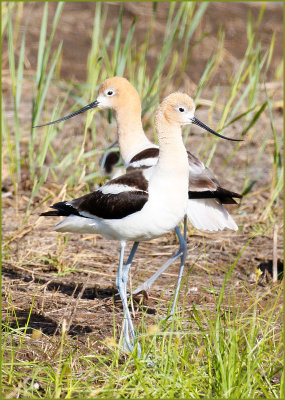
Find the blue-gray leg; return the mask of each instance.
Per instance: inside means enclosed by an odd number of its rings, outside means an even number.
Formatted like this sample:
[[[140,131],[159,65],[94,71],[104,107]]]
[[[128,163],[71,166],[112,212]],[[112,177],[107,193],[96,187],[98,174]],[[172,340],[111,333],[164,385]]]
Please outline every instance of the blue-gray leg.
[[[127,284],[129,271],[135,254],[137,250],[139,243],[140,242],[134,242],[134,243],[127,261],[123,270],[123,274],[122,278],[125,284],[125,290],[127,293]]]
[[[123,332],[123,348],[127,351],[131,352],[134,349],[135,333],[130,314],[128,306],[126,288],[127,288],[128,274],[133,258],[138,246],[138,242],[135,242],[132,249],[129,257],[125,267],[123,268],[124,251],[126,243],[122,241],[121,244],[120,258],[119,265],[116,282],[119,293],[123,306],[123,312],[124,316],[122,332]],[[140,348],[138,345],[138,352],[140,356]],[[131,339],[129,338],[131,334]]]
[[[122,279],[124,287],[125,298],[127,299],[127,284],[129,275],[129,271],[135,254],[139,244],[139,242],[135,242],[132,248],[129,256],[124,268],[123,267]],[[127,303],[127,310],[129,317],[126,321],[124,328],[125,332],[124,336],[129,338],[129,332],[131,335],[132,341],[131,348],[131,350],[127,343],[123,345],[123,346],[125,350],[132,351],[134,347],[135,337],[135,331],[132,323],[130,314],[129,309]],[[141,348],[139,343],[138,342],[137,347],[138,357],[140,357],[141,353]]]
[[[185,248],[182,252],[181,259],[180,267],[178,276],[176,289],[170,313],[170,317],[174,315],[180,290],[183,273],[185,263],[187,255],[187,214],[184,218],[184,230],[183,239],[179,230],[176,233],[179,239],[180,243],[180,250],[182,246],[182,240],[184,239],[184,242]]]
[[[123,324],[122,331],[123,333],[124,347],[131,349],[132,345],[130,341],[128,326],[129,326],[128,315],[128,307],[126,298],[125,293],[123,280],[122,279],[123,269],[124,253],[126,244],[123,240],[121,243],[120,256],[119,264],[116,281],[117,288],[123,305]]]
[[[179,230],[176,231],[176,232],[180,242],[180,248],[182,252],[181,259],[180,267],[178,276],[176,289],[170,313],[170,316],[173,316],[175,311],[179,294],[180,290],[183,273],[185,262],[187,255],[187,243],[183,238]],[[184,227],[184,239],[185,237],[185,225]],[[186,229],[186,239],[187,237],[187,227]]]
[[[187,245],[187,215],[185,215],[184,218],[184,240]]]
[[[181,256],[181,264],[182,262],[182,257],[184,253],[184,257],[183,258],[185,262],[187,251],[187,244],[185,240],[183,238],[178,227],[177,228],[176,226],[175,231],[178,237],[180,243],[180,247],[177,253],[176,253],[154,274],[146,281],[133,291],[133,294],[136,294],[142,291],[147,291],[152,285],[157,278],[172,264],[175,260]],[[187,228],[184,227],[184,237],[188,238],[187,237]],[[182,272],[184,267],[184,262],[183,263]]]

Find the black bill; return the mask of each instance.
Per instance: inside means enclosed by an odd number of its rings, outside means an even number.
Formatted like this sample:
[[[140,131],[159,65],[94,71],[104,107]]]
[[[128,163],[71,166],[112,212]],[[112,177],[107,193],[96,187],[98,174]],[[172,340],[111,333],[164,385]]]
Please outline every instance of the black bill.
[[[71,118],[79,114],[84,113],[84,112],[97,107],[100,105],[96,99],[95,101],[89,104],[69,115],[55,121],[54,121],[44,124],[32,127],[35,128],[51,125]]]
[[[241,139],[237,139],[229,138],[219,134],[207,126],[195,117],[191,119],[192,123],[197,125],[211,133],[221,138],[232,141],[244,141]]]

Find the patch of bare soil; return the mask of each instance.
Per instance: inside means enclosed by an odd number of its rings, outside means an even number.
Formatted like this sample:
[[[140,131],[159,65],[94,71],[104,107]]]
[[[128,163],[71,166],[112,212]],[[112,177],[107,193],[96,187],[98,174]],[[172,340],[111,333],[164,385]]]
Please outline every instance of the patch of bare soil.
[[[10,309],[14,308],[19,326],[24,326],[29,316],[30,309],[33,304],[29,327],[41,330],[44,334],[36,351],[38,357],[52,357],[54,343],[52,337],[57,342],[63,320],[67,321],[70,338],[74,343],[90,348],[91,344],[102,349],[97,341],[113,335],[113,318],[115,314],[118,333],[121,325],[122,307],[116,295],[115,281],[119,251],[118,243],[111,242],[99,236],[70,235],[66,243],[51,230],[55,221],[38,216],[51,202],[64,198],[65,192],[50,180],[38,193],[32,205],[32,214],[23,228],[19,228],[23,220],[29,199],[32,184],[23,175],[18,197],[15,198],[8,170],[3,166],[3,242],[4,246],[2,274],[3,316],[6,321],[17,326]],[[260,174],[252,192],[240,205],[229,208],[239,226],[243,227],[241,232],[223,232],[211,234],[194,231],[189,226],[188,237],[188,254],[183,289],[179,300],[186,299],[186,311],[191,313],[193,305],[215,310],[214,291],[220,292],[228,267],[240,253],[259,223],[270,193],[261,190],[266,184],[270,186],[273,142],[269,142],[262,156],[258,158],[259,145],[270,130],[268,120],[262,117],[256,128],[256,133],[248,146],[246,142],[228,164],[225,171],[222,163],[231,152],[229,144],[221,142],[211,166],[223,185],[240,193],[246,174]],[[217,34],[220,24],[224,27],[226,35],[224,63],[209,83],[206,94],[211,98],[216,85],[225,83],[225,75],[237,68],[246,48],[246,22],[248,10],[257,18],[258,6],[248,3],[213,3],[209,6],[199,30],[208,32],[209,37],[193,50],[185,78],[194,92],[207,61],[217,42]],[[66,80],[85,81],[87,55],[91,45],[90,33],[92,28],[95,3],[68,3],[65,6],[54,45],[64,39],[61,74]],[[273,232],[256,236],[242,254],[230,278],[225,292],[235,291],[237,299],[242,299],[245,310],[250,300],[249,292],[256,286],[256,268],[262,263],[272,260],[273,246]],[[173,232],[163,237],[140,245],[132,267],[131,285],[135,286],[156,271],[179,247]],[[142,306],[134,305],[135,324],[141,319],[141,309],[148,309],[149,324],[154,323],[158,307],[160,314],[166,313],[170,298],[174,292],[179,263],[177,262],[155,282]],[[268,4],[263,23],[258,32],[264,46],[268,46],[274,29],[277,35],[276,45],[269,74],[276,103],[282,99],[283,92],[280,84],[273,82],[275,70],[282,57],[282,34],[283,26],[281,9]],[[28,68],[27,76],[34,76],[42,10],[42,3],[31,3],[24,8],[28,25],[26,64]],[[145,31],[151,11],[151,3],[126,3],[125,4],[125,35],[134,15],[138,15],[137,38]],[[164,30],[167,16],[168,3],[161,3],[158,7],[159,21],[155,29],[148,62],[150,69],[160,50],[161,34]],[[67,144],[81,143],[84,116],[65,124],[62,133],[62,143],[56,143],[56,149]],[[3,89],[5,110],[10,114],[9,123],[13,124],[11,93],[8,72],[7,43],[4,37],[3,54]],[[31,82],[26,78],[23,85],[23,112],[20,116],[24,137],[28,143],[29,114],[31,107]],[[259,279],[256,293],[262,295],[264,303],[274,289],[269,271]],[[195,153],[201,139],[194,128],[187,147]],[[278,133],[282,130],[282,106],[276,106],[273,111]],[[118,4],[108,3],[110,11],[109,24],[114,24],[118,15]],[[106,144],[104,133],[105,123],[101,117],[97,124],[103,128],[98,131],[98,146]],[[281,225],[276,246],[278,259],[283,259]],[[237,138],[242,126],[235,122],[230,135]],[[207,121],[208,117],[207,111],[200,109],[199,119]],[[280,222],[282,218],[282,209],[274,209],[274,215]],[[53,15],[56,4],[51,2],[48,11]],[[50,98],[58,94],[58,88],[51,88]],[[240,178],[230,176],[230,172],[238,169]],[[80,196],[80,189],[71,195]],[[22,359],[28,357],[27,348]],[[55,265],[60,265],[60,275]],[[115,126],[111,135],[115,136]],[[6,316],[5,309],[10,310]]]

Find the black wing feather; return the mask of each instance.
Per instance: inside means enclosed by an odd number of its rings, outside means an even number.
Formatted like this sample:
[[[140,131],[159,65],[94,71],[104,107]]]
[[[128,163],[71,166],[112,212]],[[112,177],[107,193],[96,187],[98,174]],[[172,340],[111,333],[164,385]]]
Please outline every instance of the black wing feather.
[[[64,216],[75,215],[80,216],[80,215],[77,209],[70,205],[68,202],[64,201],[65,202],[59,202],[49,207],[54,209],[57,211],[51,211],[45,212],[40,214],[40,216]]]
[[[104,194],[99,188],[99,190],[67,202],[58,202],[50,207],[57,211],[49,211],[41,214],[41,216],[64,216],[75,215],[88,218],[92,218],[92,216],[107,219],[120,219],[139,211],[143,208],[148,199],[148,192],[141,189],[122,192],[115,194]],[[140,186],[147,187],[147,181],[144,182],[140,175],[142,171],[138,171],[132,175],[132,187],[135,188],[140,184]],[[112,181],[114,183],[127,184],[126,176],[124,176]]]
[[[120,219],[139,211],[143,208],[148,199],[148,193],[143,191],[132,191],[122,192],[118,194],[103,194],[99,189],[98,191],[85,195],[78,199],[73,200],[70,202],[74,208],[78,211],[79,215],[84,216],[88,213],[97,217],[107,219]]]
[[[237,202],[233,199],[236,198],[242,198],[242,195],[239,194],[225,189],[218,186],[217,190],[213,191],[208,190],[199,192],[200,191],[189,191],[188,194],[188,198],[191,199],[215,198],[219,200],[223,204],[237,204]]]

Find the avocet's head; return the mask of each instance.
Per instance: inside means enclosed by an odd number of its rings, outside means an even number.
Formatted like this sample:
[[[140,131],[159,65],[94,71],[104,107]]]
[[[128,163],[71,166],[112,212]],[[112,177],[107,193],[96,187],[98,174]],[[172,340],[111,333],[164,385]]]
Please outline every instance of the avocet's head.
[[[234,139],[223,136],[214,131],[210,128],[194,117],[195,107],[194,101],[191,97],[184,93],[180,92],[176,92],[171,94],[164,99],[160,105],[156,115],[157,120],[159,120],[159,116],[163,115],[163,117],[169,124],[173,125],[177,125],[181,126],[191,124],[195,124],[203,128],[209,132],[217,136],[228,140],[235,141],[239,141],[238,139]]]
[[[117,112],[121,109],[124,109],[125,107],[132,108],[138,108],[137,112],[141,112],[141,104],[139,96],[137,91],[134,87],[126,78],[120,77],[112,77],[104,81],[99,88],[99,93],[97,99],[98,107],[105,109],[111,109]]]
[[[181,125],[179,126],[186,125],[192,123],[194,116],[195,109],[195,105],[192,98],[187,95],[187,94],[179,92],[175,92],[166,97],[162,102],[159,107],[158,113],[162,113],[164,118],[169,124],[174,125]]]
[[[49,125],[63,121],[71,118],[77,115],[94,108],[110,109],[118,112],[119,110],[137,115],[140,119],[141,111],[141,104],[139,96],[137,91],[134,87],[126,78],[120,77],[113,77],[108,79],[107,79],[100,85],[99,89],[99,93],[97,99],[91,103],[80,109],[60,119],[36,127],[40,127]]]

